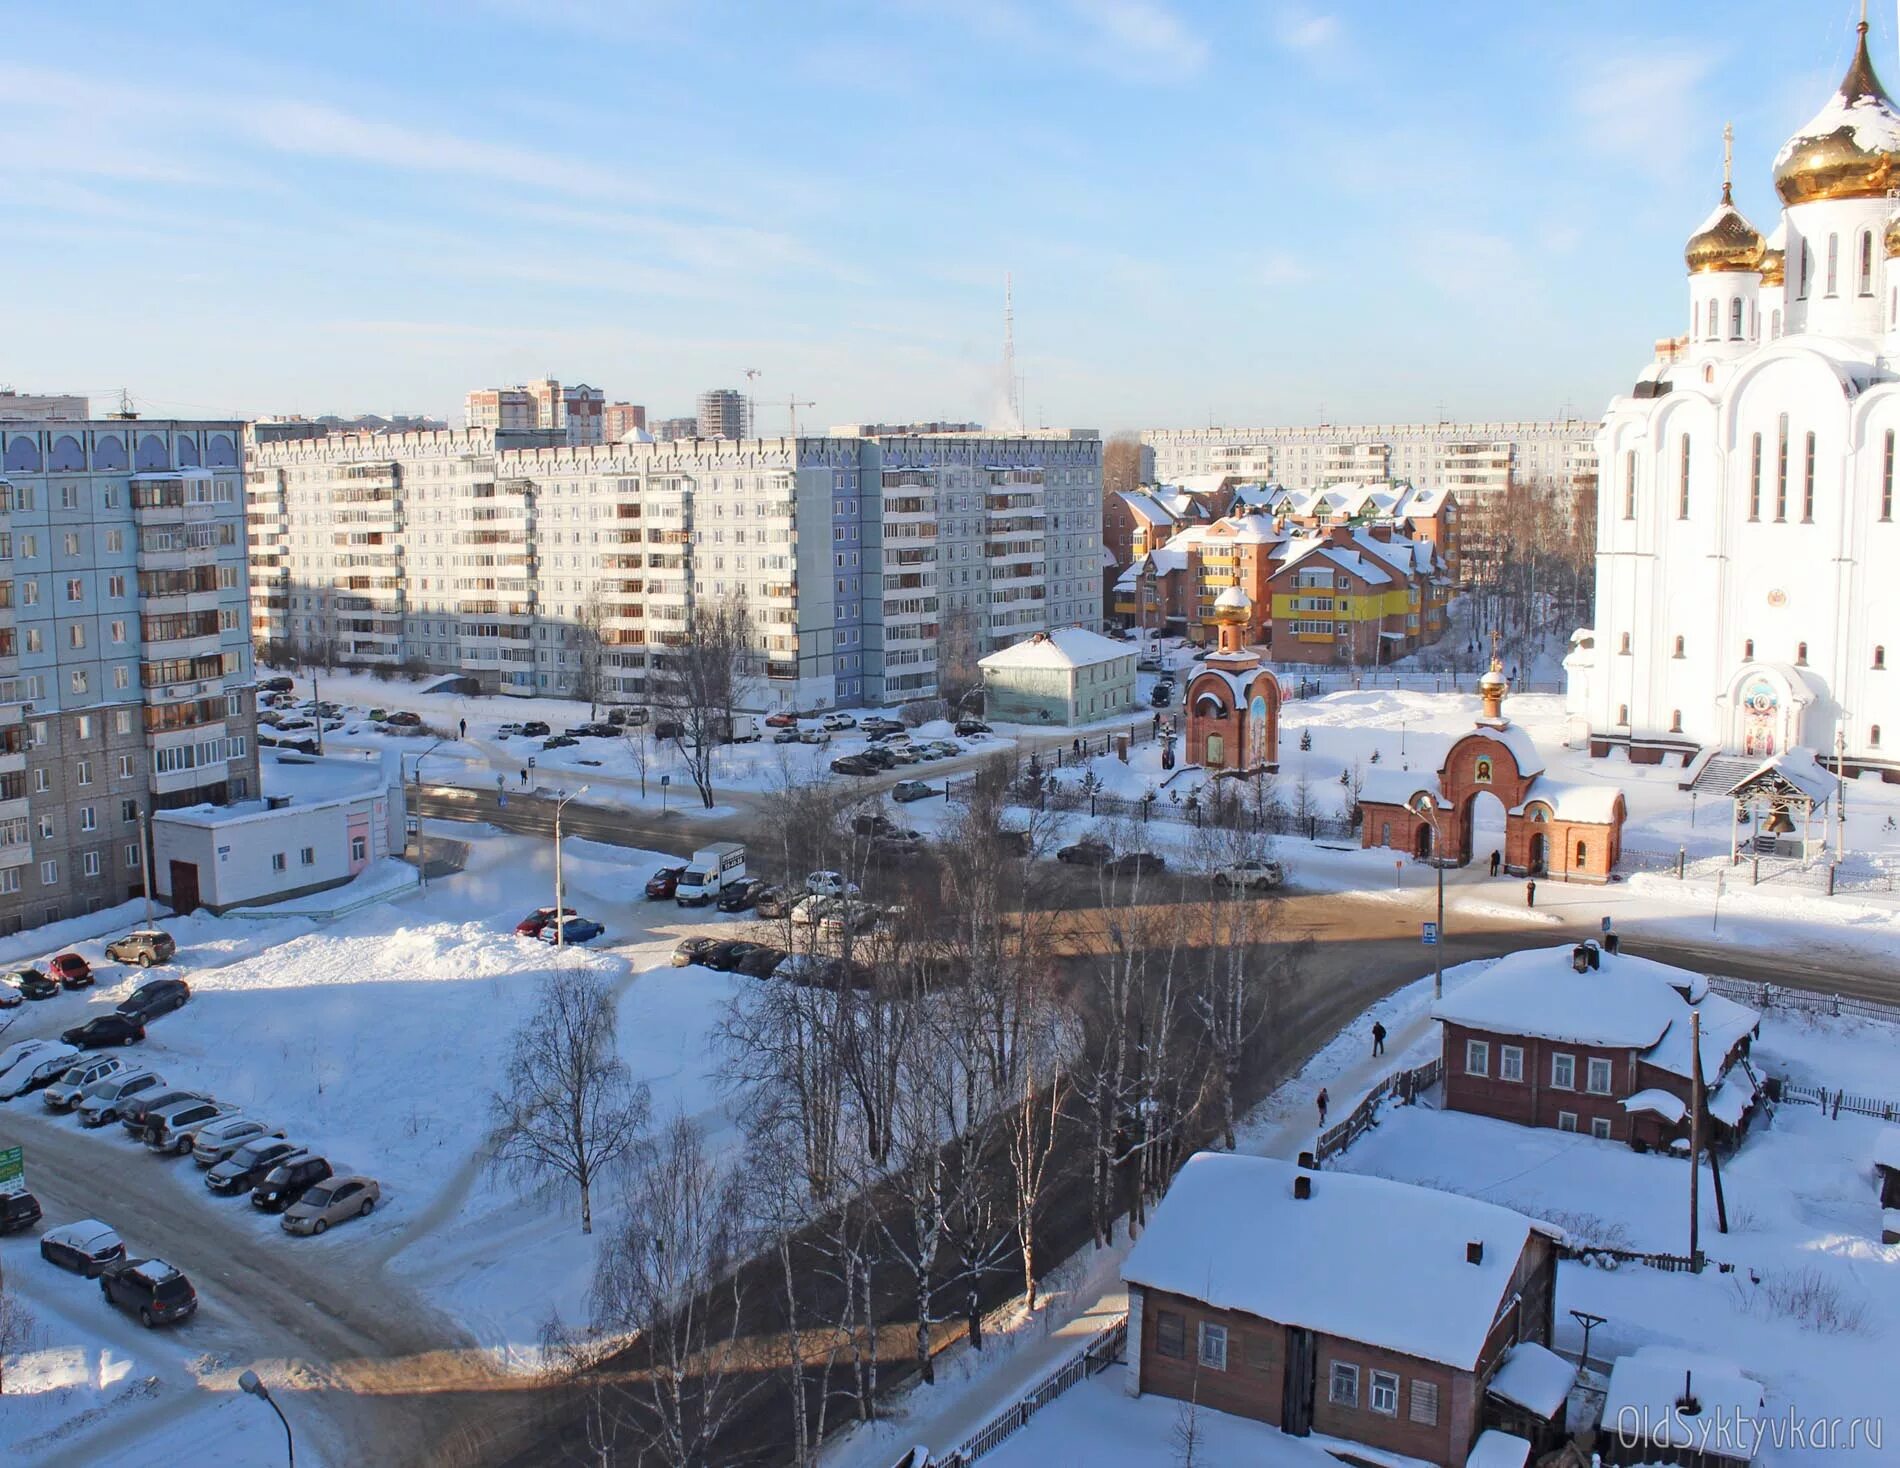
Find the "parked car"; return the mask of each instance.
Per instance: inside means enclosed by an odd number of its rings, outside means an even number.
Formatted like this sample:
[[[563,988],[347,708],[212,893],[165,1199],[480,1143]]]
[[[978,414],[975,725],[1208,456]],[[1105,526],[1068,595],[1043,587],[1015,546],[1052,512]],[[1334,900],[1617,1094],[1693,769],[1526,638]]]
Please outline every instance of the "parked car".
[[[411,711],[396,711],[389,713],[385,722],[390,725],[397,727],[418,728],[424,723],[421,716]],[[326,714],[331,711],[325,710]]]
[[[883,747],[873,746],[862,751],[858,758],[878,771],[888,770],[895,767],[896,761],[892,753]]]
[[[798,737],[801,744],[817,746],[827,745],[830,741],[830,733],[823,729],[805,729],[800,731]]]
[[[878,773],[878,767],[862,755],[845,755],[832,760],[830,768],[833,773],[856,776],[866,776]]]
[[[1152,690],[1150,697],[1151,707],[1158,709],[1169,707],[1172,700],[1172,690],[1158,686]]]
[[[579,740],[572,736],[564,734],[549,737],[543,740],[541,747],[543,751],[549,751],[578,746]]]
[[[195,1292],[186,1276],[172,1265],[157,1259],[130,1261],[120,1259],[105,1268],[99,1276],[104,1296],[109,1304],[135,1311],[142,1324],[150,1328],[163,1324],[176,1324],[196,1312],[198,1301]]]
[[[93,1049],[134,1044],[145,1039],[145,1027],[138,1019],[115,1012],[97,1016],[81,1025],[69,1028],[62,1033],[61,1038],[64,1043],[83,1049]]]
[[[780,727],[775,730],[772,737],[772,743],[788,745],[800,743],[801,737],[799,731],[795,728]]]
[[[913,830],[891,832],[874,839],[872,850],[875,855],[896,858],[909,858],[920,854],[924,845],[921,833]]]
[[[894,800],[906,803],[928,798],[938,793],[936,786],[920,780],[906,780],[898,782],[892,789],[891,794]]]
[[[729,972],[734,970],[741,959],[759,945],[743,940],[727,940],[715,944],[700,955],[697,961],[703,966],[718,972]]]
[[[50,1084],[59,1079],[82,1054],[79,1050],[68,1044],[46,1041],[26,1041],[0,1053],[0,1099],[10,1099]],[[3,1058],[27,1046],[33,1047],[7,1063]]]
[[[549,905],[537,909],[518,923],[514,930],[518,936],[539,937],[546,928],[552,925],[557,910]],[[578,915],[575,909],[569,907],[562,909],[570,919]]]
[[[790,913],[795,897],[788,889],[777,885],[762,885],[752,896],[754,911],[759,918],[770,920],[785,919]]]
[[[1104,870],[1111,875],[1139,877],[1165,868],[1165,859],[1158,854],[1144,851],[1135,851],[1122,854],[1104,865]]]
[[[239,1115],[232,1115],[201,1125],[195,1132],[191,1154],[195,1163],[201,1168],[208,1168],[225,1159],[240,1147],[260,1138],[282,1138],[283,1131],[260,1120]]]
[[[758,892],[764,889],[766,884],[758,879],[750,879],[724,887],[713,903],[717,911],[731,913],[743,912],[753,906]]]
[[[115,1055],[86,1058],[73,1066],[42,1092],[43,1103],[51,1110],[58,1112],[68,1111],[77,1106],[93,1086],[129,1072],[131,1068],[123,1058]]]
[[[147,1148],[162,1155],[187,1156],[194,1144],[196,1130],[206,1123],[237,1114],[237,1106],[208,1098],[200,1097],[150,1109],[139,1133]]]
[[[613,723],[606,721],[594,721],[579,726],[578,732],[581,738],[618,738],[621,730]]]
[[[149,1113],[160,1108],[184,1101],[205,1099],[202,1094],[182,1087],[159,1087],[123,1099],[117,1108],[121,1126],[134,1136],[141,1136]]]
[[[545,721],[532,720],[521,723],[518,731],[525,737],[546,737],[552,732],[550,727]]]
[[[901,731],[906,727],[899,721],[880,715],[870,715],[863,719],[858,726],[866,734]]]
[[[1267,859],[1247,858],[1233,863],[1216,871],[1212,879],[1215,886],[1248,889],[1260,889],[1276,887],[1285,881],[1284,869],[1279,862]]]
[[[301,1235],[321,1235],[333,1224],[370,1214],[380,1198],[380,1186],[375,1180],[359,1176],[324,1180],[307,1189],[298,1200],[284,1210],[281,1225],[286,1232]]]
[[[763,721],[766,726],[776,729],[783,729],[787,728],[796,729],[798,721],[797,717],[794,713],[786,712],[778,712],[766,716]]]
[[[922,761],[923,755],[919,750],[906,743],[894,742],[886,747],[886,753],[900,766],[912,765]]]
[[[605,931],[604,925],[587,917],[572,917],[559,924],[550,921],[538,935],[540,941],[551,945],[559,942],[564,945],[589,942],[603,935]]]
[[[93,972],[87,961],[80,955],[74,952],[63,952],[48,961],[47,967],[50,975],[59,981],[63,987],[74,991],[94,984]]]
[[[117,963],[147,967],[170,961],[176,955],[176,944],[169,934],[157,929],[145,929],[135,931],[108,944],[105,950],[106,957]]]
[[[836,937],[867,930],[879,919],[880,911],[874,904],[849,898],[825,899],[830,904],[820,915],[817,923],[818,931],[825,936]]]
[[[974,718],[965,718],[957,721],[954,728],[956,734],[963,737],[991,734],[992,730],[986,723]]]
[[[894,832],[899,829],[892,820],[880,813],[870,812],[861,812],[853,817],[852,827],[854,834],[861,836],[876,836]]]
[[[851,714],[835,712],[824,716],[820,721],[821,728],[828,731],[839,731],[856,727],[857,721]]]
[[[642,708],[618,709],[609,711],[609,721],[633,728],[644,727],[649,721],[649,711]]]
[[[798,926],[817,926],[842,898],[818,895],[808,895],[793,906],[789,921]]]
[[[281,1213],[301,1198],[306,1190],[332,1176],[333,1171],[326,1159],[306,1154],[289,1158],[277,1164],[251,1192],[252,1206],[269,1213]]]
[[[523,733],[523,726],[519,723],[510,722],[499,725],[496,731],[496,739],[501,740],[506,740]]]
[[[769,978],[787,955],[785,950],[772,945],[756,944],[734,966],[733,971],[750,977]]]
[[[53,997],[60,992],[59,982],[37,968],[24,968],[11,971],[6,975],[5,982],[15,993],[27,999],[38,1000]]]
[[[143,982],[125,999],[116,1006],[117,1013],[147,1023],[160,1016],[182,1007],[190,998],[190,986],[183,978],[161,977]]]
[[[42,1218],[41,1206],[36,1196],[29,1192],[18,1192],[0,1196],[0,1235],[16,1232],[31,1226]]]
[[[833,897],[858,895],[860,888],[856,883],[850,881],[841,873],[831,870],[820,870],[808,874],[805,880],[805,890],[808,894]]]
[[[0,977],[0,1009],[11,1009],[20,1007],[24,998],[19,986],[11,973]]]
[[[684,865],[662,867],[649,878],[645,885],[645,896],[650,899],[661,900],[670,900],[676,897],[678,882],[688,868]]]
[[[303,1147],[280,1137],[260,1135],[240,1146],[208,1170],[204,1179],[206,1187],[214,1193],[229,1195],[252,1190],[278,1165],[306,1155]]]
[[[261,691],[276,693],[291,692],[294,688],[294,680],[288,676],[272,676],[259,682],[258,687]]]
[[[1086,839],[1057,850],[1057,860],[1065,863],[1089,866],[1104,866],[1115,857],[1112,848],[1106,843],[1098,840]]]
[[[153,1071],[138,1071],[129,1074],[121,1073],[89,1087],[77,1104],[76,1113],[82,1127],[91,1128],[101,1127],[119,1119],[121,1106],[143,1095],[162,1092],[166,1084],[162,1076]]]
[[[682,967],[703,961],[704,957],[724,940],[708,935],[693,935],[681,939],[676,945],[671,958],[672,966]]]
[[[89,1278],[97,1277],[108,1267],[124,1259],[126,1255],[124,1243],[111,1227],[97,1220],[87,1219],[49,1229],[41,1235],[39,1250],[42,1260]]]

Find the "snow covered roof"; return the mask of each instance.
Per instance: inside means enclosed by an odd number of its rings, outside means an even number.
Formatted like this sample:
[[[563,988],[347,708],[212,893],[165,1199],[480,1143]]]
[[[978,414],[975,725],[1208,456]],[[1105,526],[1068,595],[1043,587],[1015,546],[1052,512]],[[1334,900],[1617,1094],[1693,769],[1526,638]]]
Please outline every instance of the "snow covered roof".
[[[1558,1232],[1499,1205],[1378,1177],[1330,1171],[1312,1175],[1310,1198],[1294,1197],[1295,1165],[1273,1158],[1200,1152],[1185,1164],[1122,1267],[1127,1282],[1467,1370],[1474,1368],[1531,1231]],[[1467,1245],[1483,1244],[1480,1263],[1467,1263]]]
[[[1576,1367],[1539,1343],[1526,1341],[1513,1346],[1488,1388],[1491,1394],[1527,1409],[1544,1418],[1554,1418],[1563,1407],[1576,1376]]]
[[[1673,1125],[1681,1120],[1688,1110],[1685,1103],[1673,1093],[1658,1089],[1647,1089],[1624,1099],[1621,1104],[1627,1112],[1646,1111],[1659,1116],[1666,1122]]]
[[[1873,1161],[1875,1166],[1900,1172],[1900,1126],[1889,1125],[1883,1127],[1876,1137],[1873,1154]]]
[[[1254,654],[1246,653],[1241,654],[1253,660],[1248,667],[1234,671],[1217,665],[1223,654],[1215,653],[1210,656],[1190,682],[1189,703],[1206,691],[1206,679],[1219,679],[1232,693],[1232,706],[1239,707],[1247,703],[1252,685],[1260,676],[1262,671]]]
[[[154,823],[210,828],[276,818],[282,814],[352,804],[387,792],[390,780],[379,761],[311,756],[281,755],[260,760],[261,797],[222,805],[208,804],[154,813]]]
[[[979,666],[987,670],[1015,668],[1069,669],[1096,665],[1121,659],[1132,659],[1134,655],[1127,643],[1112,640],[1087,629],[1071,627],[1036,634],[1010,647],[991,654],[980,660]]]
[[[1429,772],[1415,772],[1390,768],[1383,765],[1362,770],[1360,801],[1414,808],[1417,795],[1430,794],[1435,802],[1440,799],[1435,780]]]
[[[1821,765],[1811,749],[1798,746],[1784,751],[1763,762],[1729,789],[1728,795],[1740,795],[1751,787],[1781,789],[1820,805],[1832,798],[1839,785],[1837,777]]]
[[[1497,724],[1480,724],[1474,730],[1474,735],[1489,738],[1501,744],[1509,751],[1521,775],[1530,776],[1539,774],[1545,769],[1545,764],[1531,736],[1526,730],[1506,719]]]
[[[1474,1029],[1612,1049],[1640,1049],[1643,1060],[1672,1075],[1691,1075],[1691,1004],[1680,991],[1700,992],[1703,1072],[1711,1082],[1719,1076],[1730,1049],[1759,1022],[1759,1014],[1743,1005],[1694,986],[1701,976],[1631,954],[1601,954],[1601,967],[1577,973],[1572,962],[1573,945],[1523,950],[1508,955],[1433,1005],[1433,1018]]]
[[[1616,820],[1616,806],[1622,793],[1618,787],[1606,784],[1565,782],[1540,774],[1535,777],[1527,788],[1524,800],[1511,810],[1510,814],[1524,814],[1530,805],[1540,803],[1548,807],[1555,819],[1608,825]]]
[[[1739,1066],[1731,1068],[1709,1095],[1706,1103],[1708,1115],[1732,1128],[1740,1125],[1757,1093],[1757,1087],[1744,1068]]]
[[[1524,1438],[1496,1429],[1487,1429],[1478,1436],[1465,1460],[1465,1468],[1525,1468],[1532,1444]]]
[[[1170,525],[1176,523],[1176,514],[1152,494],[1138,491],[1117,491],[1118,497],[1133,511],[1156,523]]]
[[[1690,1448],[1722,1431],[1723,1453],[1752,1461],[1758,1438],[1746,1424],[1762,1416],[1764,1395],[1763,1386],[1726,1360],[1673,1347],[1651,1344],[1616,1359],[1612,1368],[1601,1420],[1611,1426],[1627,1424],[1629,1431],[1663,1447]],[[1687,1387],[1700,1409],[1691,1416],[1679,1403]]]

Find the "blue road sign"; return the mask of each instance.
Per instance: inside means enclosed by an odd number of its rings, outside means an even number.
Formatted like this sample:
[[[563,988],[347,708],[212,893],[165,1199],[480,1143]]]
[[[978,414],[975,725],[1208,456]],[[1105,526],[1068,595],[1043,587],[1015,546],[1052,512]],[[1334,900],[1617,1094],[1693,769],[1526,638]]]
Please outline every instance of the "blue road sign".
[[[1438,943],[1438,926],[1436,922],[1427,921],[1422,923],[1422,942],[1427,945],[1434,945]]]

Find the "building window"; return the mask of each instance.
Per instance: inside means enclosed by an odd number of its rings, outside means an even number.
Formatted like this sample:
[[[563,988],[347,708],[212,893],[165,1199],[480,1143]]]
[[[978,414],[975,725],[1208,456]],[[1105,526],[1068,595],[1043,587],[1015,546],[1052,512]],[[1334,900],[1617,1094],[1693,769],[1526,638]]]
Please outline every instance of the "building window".
[[[1202,1322],[1199,1326],[1198,1359],[1200,1365],[1215,1370],[1226,1370],[1227,1364],[1228,1330],[1225,1326]]]
[[[86,759],[82,759],[75,762],[75,771],[76,783],[83,786],[92,783],[91,761]]]
[[[1690,494],[1691,442],[1689,434],[1685,433],[1681,436],[1680,445],[1678,518],[1686,520],[1689,516]]]
[[[1830,234],[1828,239],[1825,286],[1825,295],[1830,298],[1838,295],[1839,238],[1837,234]]]
[[[1379,1414],[1394,1417],[1398,1414],[1400,1379],[1396,1373],[1373,1369],[1370,1376],[1369,1406],[1372,1411]]]
[[[138,843],[133,843],[124,847],[125,865],[132,870],[138,870],[141,865],[141,852]]]
[[[1778,419],[1778,442],[1775,489],[1775,521],[1785,521],[1787,504],[1789,441],[1789,415],[1783,412]]]
[[[1876,748],[1880,747],[1881,739],[1881,730],[1879,725],[1872,725],[1870,729],[1870,746]]]
[[[1816,433],[1810,430],[1805,436],[1802,522],[1812,524],[1815,498],[1816,446]]]
[[[1599,1095],[1607,1095],[1611,1093],[1612,1079],[1612,1064],[1610,1060],[1601,1058],[1590,1058],[1587,1063],[1586,1072],[1586,1088],[1589,1093]]]
[[[1483,1077],[1489,1077],[1490,1046],[1488,1041],[1468,1040],[1467,1045],[1465,1070],[1468,1075]]]
[[[1620,635],[1619,654],[1628,655],[1632,652],[1632,634],[1626,631]]]
[[[1873,295],[1873,238],[1871,230],[1861,230],[1858,242],[1858,257],[1857,284],[1858,294],[1864,297]]]
[[[1158,1355],[1172,1359],[1182,1359],[1185,1354],[1185,1321],[1183,1316],[1177,1312],[1158,1310],[1156,1314],[1156,1341],[1155,1348]]]
[[[1797,643],[1796,664],[1806,666],[1808,659],[1808,646],[1805,640]]]
[[[364,837],[358,836],[352,836],[350,844],[351,860],[356,861],[366,860],[366,842]]]
[[[58,864],[56,860],[50,859],[41,862],[40,869],[42,884],[49,886],[56,885],[58,880]]]
[[[1617,722],[1619,726],[1628,726],[1629,722],[1629,716],[1628,705],[1619,705]]]
[[[1705,339],[1712,340],[1716,339],[1718,335],[1718,320],[1719,304],[1717,300],[1712,299],[1707,303]]]
[[[18,868],[10,868],[0,872],[0,893],[13,894],[20,892],[20,877]]]
[[[1812,272],[1812,257],[1805,236],[1797,241],[1797,278],[1796,291],[1797,299],[1804,300],[1808,297]]]
[[[83,854],[83,875],[95,877],[100,875],[101,865],[99,855],[96,851],[89,851]]]
[[[1763,442],[1761,433],[1752,434],[1751,445],[1749,507],[1748,517],[1751,521],[1760,519]]]
[[[282,873],[287,869],[287,854],[279,852],[272,855],[271,862],[273,872]]]
[[[1752,638],[1744,639],[1744,656],[1745,660],[1753,660],[1755,651],[1754,642]]]
[[[1607,1140],[1611,1139],[1611,1124],[1608,1118],[1592,1118],[1590,1125],[1590,1133],[1593,1138]]]
[[[1566,1111],[1559,1111],[1557,1119],[1557,1129],[1564,1132],[1577,1132],[1577,1113]]]
[[[1730,337],[1734,340],[1741,340],[1743,336],[1743,328],[1744,320],[1742,299],[1735,297],[1730,300]]]
[[[1423,1425],[1432,1426],[1437,1424],[1439,1409],[1439,1386],[1435,1383],[1414,1378],[1411,1383],[1409,1416],[1412,1422]]]
[[[80,808],[80,829],[87,832],[94,831],[97,827],[95,806],[88,805]]]
[[[302,865],[307,867],[315,865],[315,851],[313,847],[303,847],[300,853],[300,860]]]
[[[1673,656],[1679,659],[1685,656],[1685,640],[1683,636],[1677,635],[1674,639],[1674,643]]]
[[[1625,489],[1623,518],[1630,521],[1635,515],[1635,505],[1637,458],[1635,451],[1631,450],[1625,453]]]
[[[1575,1090],[1575,1056],[1567,1053],[1557,1053],[1552,1055],[1552,1069],[1551,1084],[1554,1089]]]
[[[1500,1049],[1500,1058],[1499,1079],[1509,1082],[1521,1082],[1523,1078],[1524,1051],[1521,1046],[1503,1045]]]
[[[1574,861],[1573,865],[1579,868],[1587,866],[1587,843],[1580,840],[1576,844]]]
[[[1894,493],[1896,435],[1891,428],[1884,433],[1883,463],[1879,519],[1891,522]]]
[[[1357,1408],[1359,1404],[1359,1369],[1357,1365],[1336,1361],[1331,1364],[1329,1379],[1329,1401],[1336,1405]]]

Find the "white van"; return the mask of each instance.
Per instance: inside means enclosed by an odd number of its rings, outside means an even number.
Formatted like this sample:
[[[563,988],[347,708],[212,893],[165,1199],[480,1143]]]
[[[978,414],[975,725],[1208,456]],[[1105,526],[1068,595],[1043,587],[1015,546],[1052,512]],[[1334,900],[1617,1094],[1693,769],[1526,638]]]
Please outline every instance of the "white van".
[[[723,889],[747,879],[746,854],[743,844],[734,842],[719,842],[695,852],[687,869],[680,877],[674,893],[679,906],[703,906],[714,900]]]

